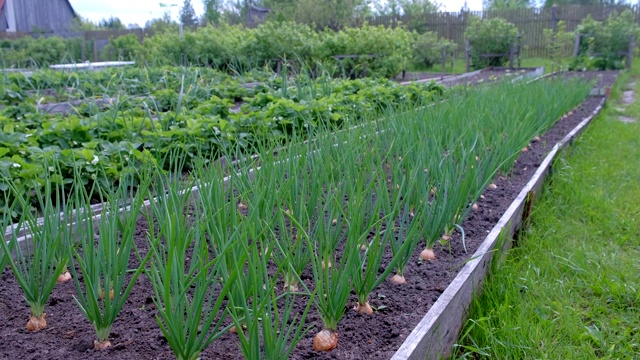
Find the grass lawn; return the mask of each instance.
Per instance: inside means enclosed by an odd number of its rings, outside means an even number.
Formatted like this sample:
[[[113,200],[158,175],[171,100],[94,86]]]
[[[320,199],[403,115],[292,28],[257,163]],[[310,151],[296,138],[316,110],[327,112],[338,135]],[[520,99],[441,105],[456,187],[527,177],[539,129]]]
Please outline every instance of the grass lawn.
[[[619,78],[606,109],[566,153],[556,163],[552,180],[535,207],[531,228],[521,235],[518,247],[512,250],[507,259],[485,284],[483,294],[471,305],[470,317],[463,330],[463,335],[454,349],[457,358],[536,359],[640,359],[640,100],[624,107],[619,101],[631,82],[640,99],[640,65],[631,72],[624,74]],[[619,121],[620,114],[639,120],[633,124]]]

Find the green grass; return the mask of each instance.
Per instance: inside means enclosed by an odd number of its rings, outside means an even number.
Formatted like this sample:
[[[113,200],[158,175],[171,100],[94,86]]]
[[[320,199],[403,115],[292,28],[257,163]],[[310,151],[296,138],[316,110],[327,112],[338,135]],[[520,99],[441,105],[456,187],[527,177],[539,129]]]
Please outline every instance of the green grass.
[[[640,122],[625,125],[617,119],[621,113],[640,120],[640,102],[627,106],[625,110],[616,110],[621,93],[630,81],[636,81],[635,90],[640,97],[640,65],[619,78],[607,108],[556,164],[552,185],[547,187],[534,210],[531,228],[520,236],[519,247],[513,249],[507,259],[486,283],[483,294],[471,305],[470,317],[463,330],[463,335],[454,349],[457,358],[540,359],[640,359]]]

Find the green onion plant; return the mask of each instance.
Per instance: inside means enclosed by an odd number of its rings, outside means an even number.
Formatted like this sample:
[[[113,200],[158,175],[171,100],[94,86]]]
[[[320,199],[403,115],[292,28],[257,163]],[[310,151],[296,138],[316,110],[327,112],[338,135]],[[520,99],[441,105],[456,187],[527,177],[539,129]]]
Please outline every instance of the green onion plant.
[[[71,268],[77,293],[75,300],[84,316],[90,321],[96,332],[97,338],[94,342],[94,349],[104,349],[111,346],[109,335],[112,327],[140,275],[154,251],[148,251],[144,258],[139,259],[137,267],[130,269],[130,258],[133,250],[138,253],[134,238],[137,222],[144,200],[148,195],[149,173],[139,177],[144,180],[135,188],[135,194],[130,194],[133,190],[129,176],[123,176],[117,189],[113,192],[98,190],[102,197],[103,208],[99,221],[97,237],[94,232],[93,213],[90,209],[90,196],[82,186],[75,186],[74,205],[79,214],[76,219],[79,229],[77,233],[79,240],[79,247],[72,247],[73,254],[80,276],[73,266]]]
[[[68,251],[63,251],[70,246],[72,213],[72,209],[67,206],[67,194],[62,184],[55,180],[60,178],[47,170],[44,174],[44,187],[35,187],[34,193],[35,199],[41,211],[43,224],[39,224],[37,215],[29,211],[24,211],[19,224],[25,224],[28,229],[28,235],[20,239],[14,234],[8,242],[3,237],[1,246],[4,254],[22,291],[31,312],[30,318],[26,326],[28,331],[38,331],[47,328],[46,315],[44,309],[59,277],[65,269],[68,262]],[[18,205],[25,209],[29,208],[30,201],[20,187],[14,182],[9,181],[10,190]]]

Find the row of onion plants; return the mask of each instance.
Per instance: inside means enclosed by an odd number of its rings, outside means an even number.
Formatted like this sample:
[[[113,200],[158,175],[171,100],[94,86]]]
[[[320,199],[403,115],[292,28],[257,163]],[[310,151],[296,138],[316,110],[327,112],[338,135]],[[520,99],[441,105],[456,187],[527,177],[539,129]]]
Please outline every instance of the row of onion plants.
[[[256,156],[225,164],[199,159],[187,179],[152,167],[131,170],[130,179],[143,179],[134,193],[126,177],[115,191],[97,191],[109,205],[97,225],[88,206],[94,189],[87,190],[78,175],[67,196],[53,165],[50,185],[36,193],[46,225],[37,228],[35,215],[25,211],[20,220],[32,229],[32,237],[20,243],[16,237],[2,240],[2,262],[8,262],[32,311],[28,329],[35,331],[46,327],[44,308],[59,276],[69,267],[77,290],[76,303],[96,331],[95,349],[108,347],[110,330],[139,276],[146,276],[152,284],[158,324],[177,359],[197,359],[206,348],[228,331],[238,334],[239,351],[247,358],[287,359],[312,327],[305,320],[312,310],[322,319],[323,329],[314,336],[313,346],[316,351],[328,351],[338,346],[339,323],[346,311],[356,311],[364,316],[380,316],[369,303],[369,295],[386,280],[398,286],[411,281],[410,260],[437,261],[437,243],[446,245],[455,230],[465,233],[460,223],[498,172],[508,174],[517,156],[531,141],[587,96],[590,85],[579,82],[542,81],[525,86],[506,84],[455,93],[444,102],[408,111],[386,114],[383,121],[370,122],[370,126],[354,126],[343,132],[327,129],[312,141],[289,142],[275,153],[272,144],[257,144]],[[11,179],[14,207],[31,201]],[[148,226],[146,242],[134,241],[139,226]],[[158,192],[166,192],[142,211],[144,198]],[[123,213],[118,211],[121,204],[129,204]],[[347,306],[351,298],[354,310]]]

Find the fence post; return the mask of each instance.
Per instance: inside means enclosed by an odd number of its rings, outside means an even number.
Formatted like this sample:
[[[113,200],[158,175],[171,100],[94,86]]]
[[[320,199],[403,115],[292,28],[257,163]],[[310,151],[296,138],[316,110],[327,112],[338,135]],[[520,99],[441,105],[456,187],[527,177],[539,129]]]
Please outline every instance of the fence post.
[[[95,62],[99,61],[98,54],[98,47],[97,43],[96,38],[94,35],[92,40],[93,42],[93,62]]]
[[[627,55],[627,62],[626,66],[629,70],[632,67],[634,55],[635,47],[635,35],[631,33],[629,47]]]
[[[557,14],[558,5],[556,4],[555,3],[552,7],[551,11],[552,19],[552,24],[553,34],[556,34],[557,32],[558,19]]]
[[[514,69],[515,46],[515,42],[516,40],[514,39],[511,44],[510,46],[509,53],[509,65],[510,69]]]
[[[465,66],[466,72],[469,72],[470,70],[470,40],[471,39],[467,38],[465,40]]]
[[[86,35],[84,32],[83,35],[81,39],[81,61],[84,62],[86,61],[86,53],[85,55],[86,47]]]
[[[579,55],[579,52],[581,40],[581,34],[577,33],[574,47],[573,56],[576,57]]]
[[[443,73],[446,72],[446,66],[447,50],[447,46],[443,46],[442,49],[442,71]]]

